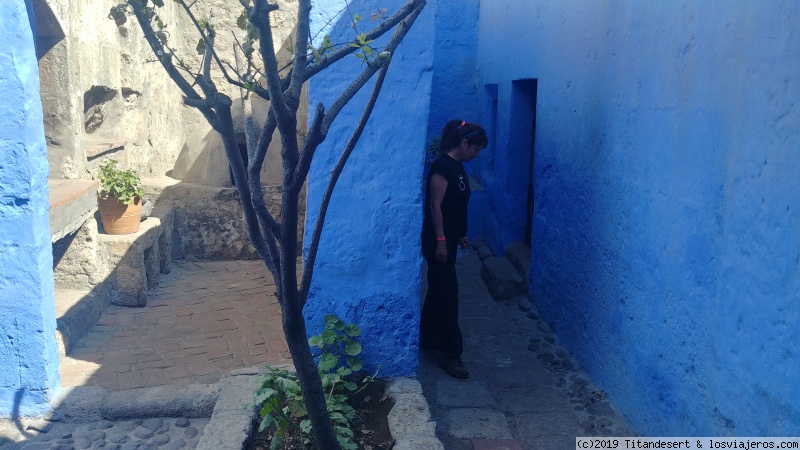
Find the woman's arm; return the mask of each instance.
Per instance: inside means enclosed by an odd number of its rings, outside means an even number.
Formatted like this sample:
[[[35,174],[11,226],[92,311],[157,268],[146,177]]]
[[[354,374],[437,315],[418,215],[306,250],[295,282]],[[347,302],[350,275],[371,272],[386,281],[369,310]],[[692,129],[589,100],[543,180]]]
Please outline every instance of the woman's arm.
[[[436,173],[431,176],[429,198],[429,205],[433,227],[436,237],[445,237],[443,226],[443,218],[441,206],[448,184],[447,180],[440,174]],[[435,255],[437,261],[444,263],[447,259],[447,249],[445,240],[437,240],[437,247]]]

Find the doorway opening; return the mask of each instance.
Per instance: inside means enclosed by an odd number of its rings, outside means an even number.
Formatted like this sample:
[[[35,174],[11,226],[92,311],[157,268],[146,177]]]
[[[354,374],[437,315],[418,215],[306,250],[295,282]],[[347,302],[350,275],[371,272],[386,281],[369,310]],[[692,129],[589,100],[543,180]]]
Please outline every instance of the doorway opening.
[[[519,171],[517,180],[524,184],[518,187],[526,191],[524,195],[526,212],[526,221],[524,229],[524,241],[530,248],[531,242],[534,202],[534,180],[533,176],[534,150],[536,127],[536,108],[538,85],[538,79],[521,79],[512,81],[509,147],[509,155],[510,161],[515,161]]]

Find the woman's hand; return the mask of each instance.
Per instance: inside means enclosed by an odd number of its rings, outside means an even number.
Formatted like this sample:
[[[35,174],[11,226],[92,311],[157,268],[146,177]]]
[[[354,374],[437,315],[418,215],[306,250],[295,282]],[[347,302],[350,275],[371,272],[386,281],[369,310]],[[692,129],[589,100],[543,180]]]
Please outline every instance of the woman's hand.
[[[446,241],[437,241],[437,246],[435,254],[435,259],[441,263],[445,263],[447,260],[447,252]]]
[[[469,239],[467,237],[463,237],[459,239],[459,242],[462,248],[468,248],[470,245]]]

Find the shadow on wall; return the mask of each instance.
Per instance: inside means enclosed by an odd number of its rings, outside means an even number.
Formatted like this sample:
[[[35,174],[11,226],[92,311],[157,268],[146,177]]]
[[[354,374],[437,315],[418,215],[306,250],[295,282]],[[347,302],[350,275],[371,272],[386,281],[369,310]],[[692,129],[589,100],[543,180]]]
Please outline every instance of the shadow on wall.
[[[208,123],[205,119],[201,119],[195,130],[190,133],[178,156],[173,169],[166,175],[182,181],[210,186],[225,187],[232,186],[232,177],[221,137]],[[281,186],[283,176],[280,137],[277,128],[273,134],[261,172],[261,184],[265,186]],[[240,153],[246,164],[248,159],[247,139],[244,126],[245,118],[243,103],[241,98],[233,98],[232,116]],[[270,106],[269,102],[254,94],[249,94],[250,105],[257,140],[263,125],[266,121]],[[302,91],[298,119],[298,141],[302,143],[305,137],[308,112],[307,90],[304,86]],[[284,67],[289,61],[288,52],[278,52],[279,64]],[[294,29],[281,48],[291,47],[292,40],[296,33]]]
[[[228,161],[220,135],[203,118],[189,135],[178,156],[173,169],[166,174],[171,177],[186,182],[218,187],[232,187],[232,178]],[[273,186],[282,184],[282,165],[279,133],[275,130],[264,164],[261,171],[261,185]],[[241,99],[234,99],[234,105],[239,106],[232,108],[233,116],[240,153],[247,162],[247,149],[246,138],[243,126],[244,120],[241,106]],[[263,124],[266,119],[269,107],[267,102],[253,95],[251,101],[253,117],[256,124]],[[256,125],[256,132],[260,134],[260,125]]]

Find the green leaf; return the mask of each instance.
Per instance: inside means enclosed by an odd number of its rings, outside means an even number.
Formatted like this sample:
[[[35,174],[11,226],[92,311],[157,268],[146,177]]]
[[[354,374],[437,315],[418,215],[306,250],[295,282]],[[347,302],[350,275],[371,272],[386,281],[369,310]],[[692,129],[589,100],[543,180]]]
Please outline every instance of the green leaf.
[[[273,405],[268,402],[264,404],[264,405],[259,412],[259,415],[265,418],[268,417],[272,417],[272,414],[271,414],[274,410]]]
[[[196,52],[200,55],[204,54],[206,50],[206,46],[204,38],[200,38],[196,47]]]
[[[350,341],[352,342],[348,342],[345,346],[344,353],[349,356],[355,356],[359,355],[362,351],[362,347],[361,344],[355,341]]]
[[[337,339],[337,335],[335,331],[331,329],[326,329],[326,330],[322,332],[320,336],[324,343],[329,345],[333,345],[336,341]]]
[[[287,402],[288,409],[293,416],[298,417],[302,417],[307,415],[306,406],[304,402],[301,397],[301,399],[293,400]]]
[[[276,385],[278,389],[287,392],[293,392],[300,391],[300,387],[298,383],[294,379],[280,377],[276,379]]]
[[[330,371],[337,365],[338,361],[337,357],[330,353],[323,353],[319,358],[318,366],[320,370],[326,371]]]
[[[345,327],[345,334],[350,337],[356,337],[361,335],[361,331],[357,324],[350,324]]]
[[[321,349],[324,345],[323,339],[320,335],[316,335],[311,337],[308,341],[310,346],[319,348]]]
[[[268,399],[272,397],[277,395],[277,391],[271,388],[263,388],[258,391],[254,402],[258,405],[264,402]]]
[[[345,377],[351,374],[352,372],[352,370],[346,367],[340,367],[336,370],[336,374],[342,377]]]
[[[164,4],[163,0],[152,0],[155,6],[162,7],[164,6]]]
[[[258,430],[260,432],[272,425],[273,421],[274,420],[272,415],[265,415],[259,425]]]
[[[237,19],[237,27],[243,30],[247,30],[249,22],[248,19],[246,12],[243,12]]]
[[[348,357],[346,361],[348,365],[352,371],[357,372],[361,370],[362,368],[362,363],[360,359],[356,357],[350,356],[352,357]]]
[[[300,422],[299,426],[304,433],[309,433],[309,435],[312,431],[312,425],[310,420],[306,419],[305,419]]]
[[[273,438],[270,445],[270,450],[279,450],[283,443],[283,439],[282,436],[277,433],[273,436]]]

